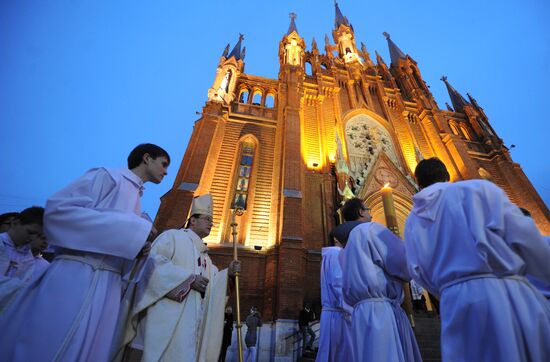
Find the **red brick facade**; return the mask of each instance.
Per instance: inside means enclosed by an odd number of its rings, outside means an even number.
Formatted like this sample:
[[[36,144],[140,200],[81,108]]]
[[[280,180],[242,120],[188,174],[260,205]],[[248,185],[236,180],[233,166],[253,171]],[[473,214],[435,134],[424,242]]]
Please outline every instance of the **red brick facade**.
[[[375,65],[363,44],[357,49],[352,28],[345,17],[337,17],[332,43],[326,38],[324,53],[320,53],[314,39],[309,52],[293,21],[279,44],[280,68],[278,80],[242,73],[244,57],[240,40],[230,54],[227,50],[220,60],[215,80],[201,116],[196,123],[172,189],[163,197],[156,221],[157,228],[163,230],[182,226],[187,218],[192,197],[210,192],[214,201],[214,226],[207,240],[215,263],[223,268],[231,259],[230,231],[231,206],[239,191],[246,195],[246,214],[237,218],[241,259],[243,263],[241,282],[242,312],[257,304],[266,319],[295,319],[304,300],[317,301],[320,295],[319,278],[320,250],[327,242],[327,234],[336,222],[339,202],[352,192],[363,199],[372,209],[374,220],[384,222],[380,191],[381,185],[388,183],[393,187],[398,221],[401,228],[412,205],[411,197],[417,188],[411,176],[419,159],[437,156],[447,164],[453,180],[476,178],[490,179],[505,190],[513,202],[530,210],[541,231],[550,234],[550,212],[517,163],[513,162],[506,148],[491,126],[483,110],[470,95],[467,102],[444,78],[454,108],[440,109],[422,78],[416,62],[400,50],[387,35],[392,65],[387,66],[377,53]],[[242,177],[242,151],[244,143],[252,145],[254,151],[246,187],[236,188]]]

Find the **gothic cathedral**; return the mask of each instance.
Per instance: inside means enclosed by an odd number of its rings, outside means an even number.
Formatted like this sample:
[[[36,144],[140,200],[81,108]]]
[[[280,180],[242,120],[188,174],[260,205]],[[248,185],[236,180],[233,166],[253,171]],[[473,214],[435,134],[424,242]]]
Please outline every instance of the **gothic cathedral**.
[[[335,24],[331,39],[325,38],[324,52],[320,51],[314,38],[308,51],[297,29],[293,14],[288,30],[279,43],[280,70],[277,80],[244,73],[245,50],[242,35],[230,52],[229,44],[223,52],[201,116],[195,123],[193,132],[172,189],[163,198],[155,223],[159,230],[182,227],[188,216],[192,197],[211,192],[214,202],[214,224],[207,241],[213,261],[220,266],[227,265],[232,256],[232,209],[239,207],[246,211],[236,218],[240,258],[243,262],[241,281],[241,303],[244,311],[256,304],[266,320],[296,319],[304,300],[315,301],[320,299],[319,274],[321,248],[327,244],[329,231],[339,222],[339,206],[346,198],[358,196],[370,207],[374,221],[385,223],[380,189],[387,183],[393,188],[397,220],[401,231],[412,204],[412,196],[418,189],[412,176],[417,162],[423,158],[438,157],[446,164],[453,180],[480,178],[489,179],[505,190],[513,202],[530,210],[542,233],[550,234],[550,212],[518,164],[513,162],[507,149],[492,127],[484,111],[471,95],[464,97],[443,77],[452,104],[440,109],[422,77],[416,61],[400,49],[386,32],[391,61],[389,67],[377,52],[374,63],[363,42],[358,48],[352,26],[336,4]]]

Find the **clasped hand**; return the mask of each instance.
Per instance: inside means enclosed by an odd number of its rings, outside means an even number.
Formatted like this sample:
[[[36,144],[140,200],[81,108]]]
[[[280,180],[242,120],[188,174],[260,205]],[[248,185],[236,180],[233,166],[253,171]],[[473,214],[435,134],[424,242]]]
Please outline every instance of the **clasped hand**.
[[[241,261],[237,260],[233,260],[229,265],[228,269],[228,273],[230,277],[234,277],[236,274],[241,272]]]
[[[209,282],[209,279],[203,276],[199,275],[195,275],[195,281],[191,284],[191,288],[197,291],[201,294],[205,292]]]

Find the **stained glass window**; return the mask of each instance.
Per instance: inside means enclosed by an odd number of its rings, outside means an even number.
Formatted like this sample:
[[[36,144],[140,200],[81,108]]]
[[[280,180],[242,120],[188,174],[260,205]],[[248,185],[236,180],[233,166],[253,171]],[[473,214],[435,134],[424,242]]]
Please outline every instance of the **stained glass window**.
[[[242,149],[238,171],[238,175],[235,188],[235,195],[233,201],[232,208],[239,208],[246,209],[250,177],[251,175],[251,168],[253,163],[254,151],[254,144],[249,142],[242,143]]]

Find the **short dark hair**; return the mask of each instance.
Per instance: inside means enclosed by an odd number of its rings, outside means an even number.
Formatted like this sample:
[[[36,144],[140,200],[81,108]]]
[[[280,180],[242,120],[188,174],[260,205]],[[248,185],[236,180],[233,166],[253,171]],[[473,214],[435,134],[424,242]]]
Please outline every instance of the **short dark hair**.
[[[525,209],[526,208],[519,207],[520,210],[524,216],[531,217],[532,219],[532,215],[529,210]]]
[[[23,210],[20,212],[16,219],[22,224],[34,224],[43,225],[44,209],[45,208],[41,207],[34,206]]]
[[[128,168],[131,169],[138,167],[142,163],[144,154],[148,154],[154,159],[164,156],[170,164],[170,157],[168,153],[162,148],[156,145],[148,143],[144,143],[146,144],[141,144],[137,146],[133,149],[129,155],[127,160],[128,164]]]
[[[417,181],[420,188],[422,189],[431,185],[438,182],[446,182],[450,180],[450,176],[448,172],[444,163],[439,159],[435,157],[420,161],[416,167],[415,172],[415,177]]]
[[[358,198],[352,198],[347,200],[342,208],[342,214],[345,221],[353,221],[357,220],[361,217],[360,212],[362,210],[367,210],[362,200]]]
[[[9,212],[0,215],[0,225],[7,223],[9,221],[11,221],[16,218],[20,214],[16,212]]]
[[[183,228],[185,229],[189,229],[191,225],[191,218],[195,218],[196,219],[200,218],[200,214],[192,214],[187,220]]]
[[[359,225],[364,223],[360,221],[348,221],[339,225],[332,229],[331,233],[330,231],[331,240],[333,236],[344,248],[347,244],[349,236],[352,230]]]

